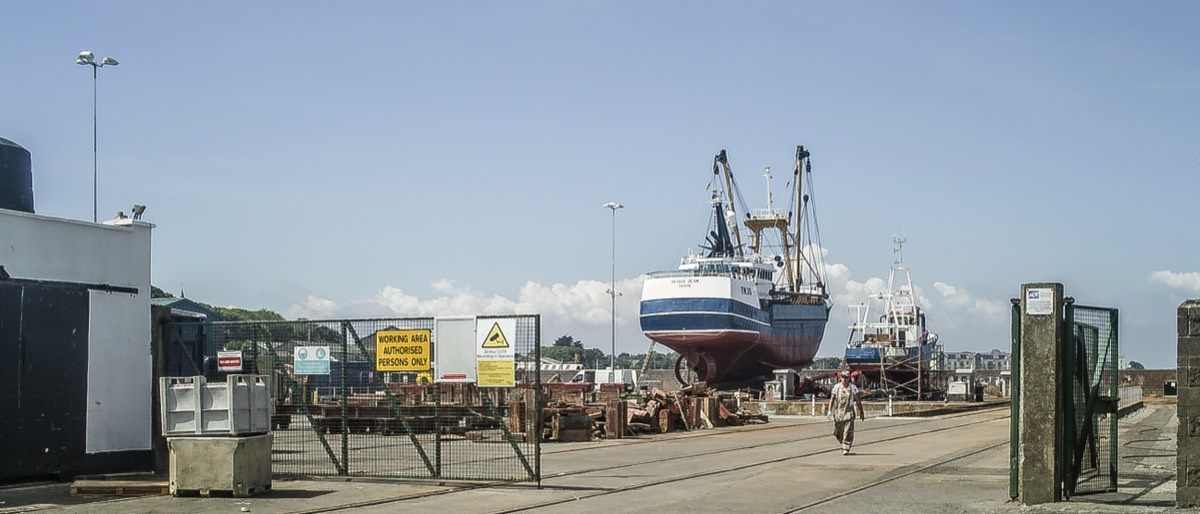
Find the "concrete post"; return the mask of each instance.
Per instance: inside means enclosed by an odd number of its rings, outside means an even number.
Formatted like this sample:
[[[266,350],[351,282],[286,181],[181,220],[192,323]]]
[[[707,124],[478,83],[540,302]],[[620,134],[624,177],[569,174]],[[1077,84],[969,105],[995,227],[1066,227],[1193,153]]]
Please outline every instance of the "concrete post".
[[[1062,497],[1062,482],[1059,447],[1062,422],[1058,388],[1063,327],[1063,286],[1059,283],[1028,283],[1022,285],[1020,327],[1020,383],[1019,398],[1013,400],[1020,402],[1018,474],[1020,500],[1028,505],[1059,501]]]
[[[1177,371],[1178,381],[1177,414],[1179,420],[1177,438],[1177,473],[1176,508],[1191,508],[1200,506],[1200,299],[1191,299],[1182,303],[1178,309],[1178,322]]]

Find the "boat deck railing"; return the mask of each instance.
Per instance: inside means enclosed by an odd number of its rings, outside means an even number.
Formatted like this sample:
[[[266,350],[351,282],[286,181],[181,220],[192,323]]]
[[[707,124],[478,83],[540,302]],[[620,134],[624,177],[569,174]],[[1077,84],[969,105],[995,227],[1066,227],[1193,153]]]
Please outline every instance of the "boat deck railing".
[[[769,209],[762,208],[758,209],[750,209],[749,211],[751,219],[769,220],[778,219],[786,219],[784,212],[776,209]]]
[[[729,270],[667,270],[651,272],[647,275],[652,278],[690,277],[728,276],[731,274]]]

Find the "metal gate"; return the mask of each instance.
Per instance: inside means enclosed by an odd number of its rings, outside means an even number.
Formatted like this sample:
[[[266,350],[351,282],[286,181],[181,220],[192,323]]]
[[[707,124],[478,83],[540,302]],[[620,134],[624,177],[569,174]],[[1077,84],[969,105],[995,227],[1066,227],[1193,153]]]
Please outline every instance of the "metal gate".
[[[515,351],[515,387],[478,387],[472,383],[433,383],[430,373],[376,371],[376,333],[387,330],[431,330],[433,345],[437,345],[435,318],[220,322],[173,320],[164,324],[164,345],[179,346],[200,339],[204,349],[202,361],[167,362],[167,369],[192,369],[210,381],[226,379],[217,362],[218,351],[242,351],[243,373],[267,376],[272,400],[272,470],[275,475],[392,477],[397,478],[523,481],[540,481],[540,425],[528,420],[540,418],[540,315],[477,317],[515,319],[516,334],[510,335]],[[296,368],[294,354],[316,347],[329,349],[327,374]]]
[[[1117,416],[1119,395],[1117,370],[1118,342],[1117,332],[1118,309],[1075,305],[1069,300],[1064,309],[1065,323],[1060,392],[1065,415],[1063,431],[1064,496],[1068,498],[1077,494],[1117,491]]]
[[[1063,318],[1064,328],[1061,348],[1058,391],[1063,417],[1060,452],[1062,491],[1065,500],[1074,495],[1117,491],[1118,462],[1117,415],[1119,398],[1117,369],[1118,343],[1118,309],[1075,305],[1070,297],[1064,299]],[[1010,498],[1019,497],[1018,475],[1021,368],[1020,300],[1014,299],[1012,303],[1012,357],[1010,472]]]

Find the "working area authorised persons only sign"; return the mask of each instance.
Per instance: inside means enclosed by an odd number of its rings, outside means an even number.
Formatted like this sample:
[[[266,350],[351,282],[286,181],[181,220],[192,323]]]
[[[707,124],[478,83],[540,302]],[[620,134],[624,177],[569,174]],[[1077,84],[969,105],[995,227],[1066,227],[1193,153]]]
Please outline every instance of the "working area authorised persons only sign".
[[[430,371],[431,339],[431,329],[414,329],[412,330],[381,330],[376,333],[376,371]]]

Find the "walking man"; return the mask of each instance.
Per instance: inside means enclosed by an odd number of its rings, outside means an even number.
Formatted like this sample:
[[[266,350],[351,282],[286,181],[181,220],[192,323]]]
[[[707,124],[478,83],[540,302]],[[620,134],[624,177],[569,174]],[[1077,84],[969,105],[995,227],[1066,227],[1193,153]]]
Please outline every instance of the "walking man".
[[[858,388],[850,381],[851,375],[848,370],[842,370],[840,374],[840,382],[832,388],[827,408],[834,423],[834,436],[841,446],[843,455],[849,455],[853,443],[855,418],[855,405],[859,398],[860,393]]]

